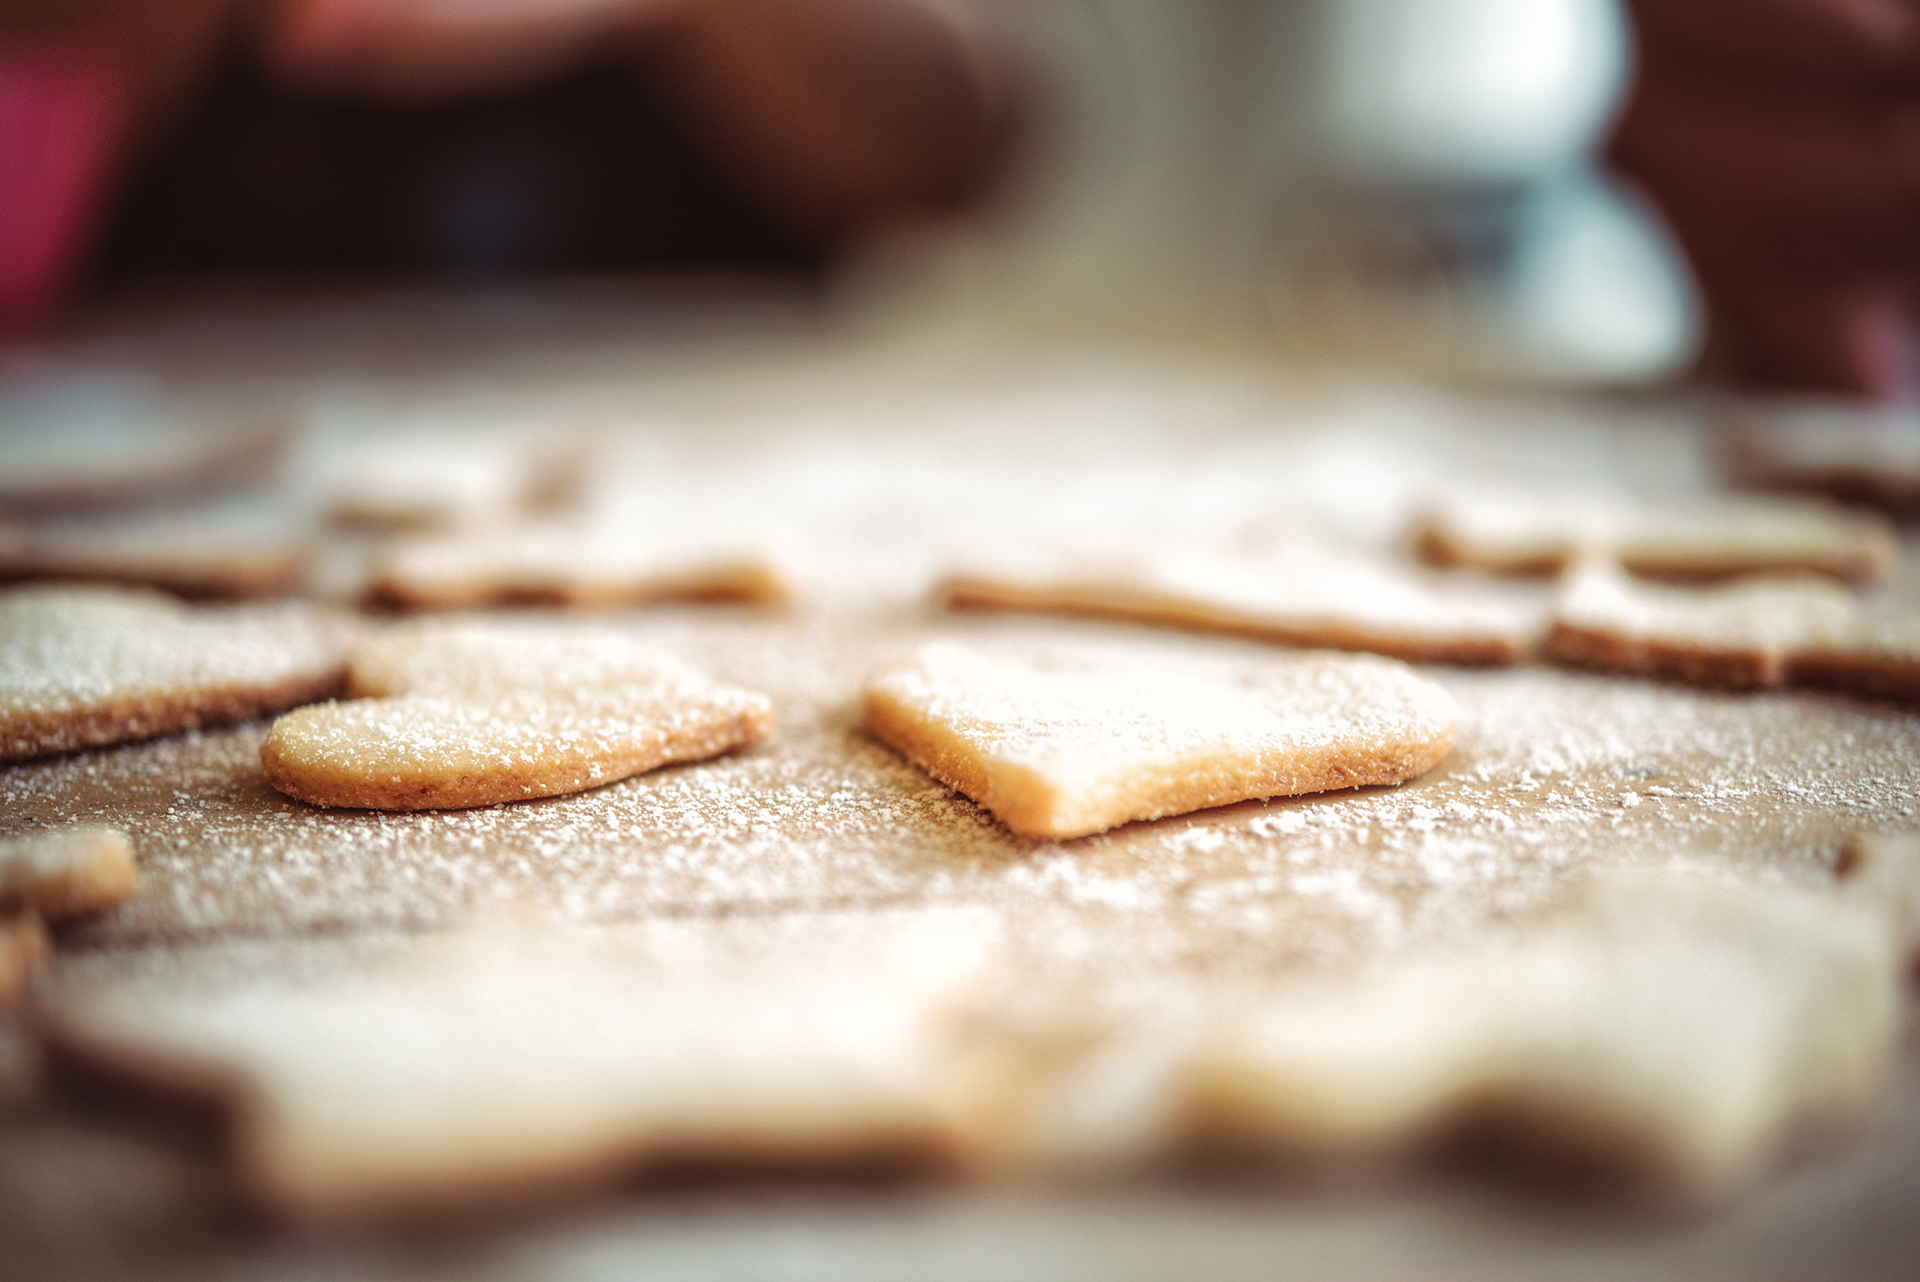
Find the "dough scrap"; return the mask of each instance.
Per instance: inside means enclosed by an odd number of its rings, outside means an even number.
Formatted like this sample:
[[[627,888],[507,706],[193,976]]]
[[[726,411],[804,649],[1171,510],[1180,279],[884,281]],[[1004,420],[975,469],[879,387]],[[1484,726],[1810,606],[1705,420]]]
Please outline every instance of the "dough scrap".
[[[1828,578],[1813,575],[1756,577],[1701,589],[1636,582],[1614,567],[1591,561],[1572,571],[1558,592],[1547,649],[1558,659],[1580,665],[1679,678],[1704,684],[1743,687],[1777,687],[1793,678],[1800,653],[1849,643],[1860,628],[1859,606],[1850,591]]]
[[[1281,1152],[1376,1150],[1410,1142],[1449,1125],[1513,1117],[1539,1142],[1611,1161],[1694,1194],[1713,1196],[1753,1176],[1796,1123],[1858,1119],[1871,1103],[1896,1043],[1902,994],[1892,923],[1884,906],[1831,891],[1725,887],[1673,873],[1599,878],[1550,920],[1484,952],[1411,957],[1352,983],[1292,993],[1233,1023],[1194,1054],[1188,1083],[1194,1130],[1206,1143]]]
[[[998,935],[984,914],[950,910],[684,920],[601,926],[503,914],[445,935],[229,942],[65,957],[36,995],[38,1022],[54,1041],[102,1068],[165,1088],[216,1094],[236,1106],[242,1163],[256,1191],[286,1211],[314,1220],[395,1215],[430,1207],[486,1203],[599,1183],[659,1162],[969,1162],[991,1149],[1001,1071],[971,1050],[970,1019],[994,975]]]
[[[289,796],[317,805],[390,810],[457,809],[580,792],[670,763],[702,760],[759,741],[772,727],[772,706],[765,696],[711,682],[677,659],[608,629],[518,627],[467,621],[430,621],[396,628],[356,653],[350,672],[348,699],[299,709],[276,720],[259,753],[268,783]]]
[[[25,587],[0,593],[0,759],[14,759],[156,736],[179,730],[239,721],[325,696],[339,689],[357,627],[352,620],[300,604],[195,609],[154,593],[103,588]]]
[[[1899,548],[1885,518],[1810,499],[1715,496],[1660,508],[1589,493],[1520,493],[1489,490],[1451,495],[1430,503],[1416,530],[1416,549],[1435,565],[1471,567],[1506,574],[1553,574],[1584,554],[1612,557],[1633,574],[1650,578],[1701,581],[1754,573],[1806,570],[1854,582],[1884,579],[1897,563]]]
[[[28,910],[50,920],[60,920],[101,910],[130,898],[137,891],[139,876],[130,840],[124,831],[109,826],[83,825],[0,841],[0,913]]]
[[[783,603],[791,593],[786,574],[770,558],[756,553],[650,541],[622,532],[546,526],[486,535],[455,535],[411,538],[385,551],[376,568],[369,596],[379,603],[411,610],[455,610],[497,605],[546,604],[588,608],[666,600],[710,600],[772,605]]]
[[[1264,555],[1163,554],[1104,565],[1088,562],[1033,568],[967,570],[950,576],[939,593],[946,607],[1090,615],[1257,637],[1291,645],[1373,652],[1418,662],[1512,664],[1530,652],[1545,628],[1541,604],[1482,585],[1471,586],[1352,551],[1317,545],[1283,548]]]
[[[974,799],[1020,836],[1063,838],[1092,834],[1133,820],[1156,818],[1245,800],[1403,782],[1430,770],[1453,746],[1453,706],[1445,691],[1393,659],[1320,653],[1250,660],[1140,649],[1060,646],[1005,651],[934,642],[870,677],[865,686],[865,721],[872,732],[935,778]]]

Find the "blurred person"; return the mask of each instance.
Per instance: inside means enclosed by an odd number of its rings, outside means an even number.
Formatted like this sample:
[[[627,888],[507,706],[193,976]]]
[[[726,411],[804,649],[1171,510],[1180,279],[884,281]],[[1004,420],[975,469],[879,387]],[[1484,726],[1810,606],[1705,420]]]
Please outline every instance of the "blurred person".
[[[296,268],[336,274],[420,269],[467,273],[676,266],[817,272],[841,246],[890,220],[959,204],[985,184],[1009,137],[1008,71],[926,0],[12,0],[0,21],[0,320],[41,311],[87,268],[111,281],[153,273]],[[1917,262],[1905,225],[1920,195],[1920,0],[1625,0],[1636,33],[1637,65],[1609,158],[1654,200],[1683,248],[1708,307],[1709,369],[1753,383],[1893,396],[1914,391],[1913,287]]]
[[[1627,0],[1637,37],[1638,67],[1610,146],[1610,159],[1654,199],[1689,259],[1708,309],[1708,363],[1733,378],[1777,386],[1895,398],[1916,391],[1915,304],[1920,275],[1920,4],[1910,0]]]
[[[86,272],[111,280],[183,272],[268,270],[348,275],[420,270],[450,274],[663,267],[815,271],[849,240],[890,221],[953,206],[984,185],[1005,145],[1008,114],[997,65],[951,20],[922,0],[15,0],[0,18],[0,323],[41,314]]]

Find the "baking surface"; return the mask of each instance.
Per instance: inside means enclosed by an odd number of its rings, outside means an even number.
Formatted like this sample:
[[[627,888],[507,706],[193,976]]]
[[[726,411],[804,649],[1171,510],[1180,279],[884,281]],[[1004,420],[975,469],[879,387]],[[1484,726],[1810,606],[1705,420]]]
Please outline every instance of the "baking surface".
[[[1125,1044],[1265,985],[1481,936],[1523,918],[1583,868],[1684,868],[1727,879],[1826,886],[1850,835],[1920,827],[1920,716],[1895,705],[1809,692],[1726,693],[1548,668],[1424,668],[1458,703],[1456,750],[1429,775],[1400,787],[1231,806],[1065,842],[1024,841],[869,737],[856,723],[861,679],[929,638],[1128,636],[1149,647],[1261,654],[1259,644],[1095,623],[944,614],[927,602],[939,573],[968,549],[1045,539],[1084,546],[1220,540],[1278,518],[1305,519],[1376,547],[1396,547],[1421,478],[1472,473],[1494,458],[1521,479],[1576,468],[1655,495],[1705,487],[1711,472],[1684,416],[1498,402],[1487,408],[1414,392],[1285,397],[1254,380],[1103,361],[1011,362],[1014,375],[981,391],[975,356],[932,385],[910,355],[887,383],[863,357],[838,377],[756,369],[705,395],[692,376],[609,383],[598,402],[626,407],[602,439],[601,502],[669,494],[682,527],[730,539],[749,529],[804,567],[794,607],[672,606],[592,615],[775,701],[776,734],[750,751],[554,799],[465,812],[402,814],[315,810],[271,791],[258,772],[264,722],[15,764],[0,771],[0,835],[66,822],[116,822],[131,834],[144,879],[136,900],[60,933],[59,949],[92,958],[209,942],[439,930],[508,904],[587,922],[931,906],[985,907],[1002,923],[1020,986],[1001,1016],[1036,1042]],[[1526,1261],[1612,1273],[1740,1273],[1759,1260],[1899,1275],[1910,1262],[1920,1147],[1920,1061],[1908,1047],[1878,1122],[1862,1136],[1806,1154],[1734,1205],[1675,1223],[1566,1224],[1463,1194],[1444,1179],[1359,1188],[1275,1187],[1269,1174],[1200,1185],[1144,1175],[1112,1187],[636,1190],[499,1228],[434,1228],[317,1261],[347,1276],[444,1270],[499,1276],[626,1263],[691,1274],[712,1260],[752,1277],[799,1249],[848,1277],[893,1275],[900,1259],[1038,1274],[1148,1276],[1179,1261],[1199,1275],[1246,1276],[1302,1252],[1345,1270],[1393,1276],[1435,1257],[1476,1273]],[[0,1222],[49,1257],[117,1265],[115,1232],[186,1262],[226,1256],[261,1268],[309,1250],[257,1225],[227,1232],[233,1196],[206,1155],[68,1111],[24,1085],[0,1139],[0,1189],[28,1189],[49,1161],[65,1172]],[[477,404],[480,390],[426,380],[342,393],[292,384],[318,422],[302,449],[325,449],[435,402]],[[578,414],[577,394],[529,381],[498,422],[556,403]]]

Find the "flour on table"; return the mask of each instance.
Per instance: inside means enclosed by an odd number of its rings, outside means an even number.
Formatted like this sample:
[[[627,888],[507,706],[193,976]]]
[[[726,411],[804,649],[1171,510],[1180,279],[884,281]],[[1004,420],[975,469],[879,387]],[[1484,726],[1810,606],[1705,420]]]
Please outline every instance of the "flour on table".
[[[28,757],[243,720],[323,697],[339,688],[357,625],[351,620],[301,604],[196,609],[152,593],[98,588],[28,587],[0,593],[0,759]]]
[[[1453,703],[1442,689],[1392,659],[1319,653],[1265,660],[1187,655],[1150,647],[1051,647],[1022,650],[932,643],[867,680],[865,722],[875,734],[941,781],[968,795],[1021,835],[1059,838],[1089,835],[1135,819],[1155,818],[1244,800],[1403,782],[1432,768],[1453,746]]]
[[[673,762],[700,760],[756,742],[772,730],[772,706],[764,696],[712,682],[678,659],[610,630],[454,621],[399,626],[361,650],[352,663],[348,700],[301,709],[276,721],[259,754],[267,779],[276,789],[311,804],[388,810],[455,809],[578,792]]]

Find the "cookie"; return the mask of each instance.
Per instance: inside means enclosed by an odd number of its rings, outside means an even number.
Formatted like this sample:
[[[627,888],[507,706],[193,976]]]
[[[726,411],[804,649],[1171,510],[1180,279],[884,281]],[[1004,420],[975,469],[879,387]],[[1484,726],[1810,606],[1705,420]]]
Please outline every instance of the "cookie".
[[[1544,629],[1544,607],[1528,596],[1403,567],[1351,550],[1316,545],[1282,549],[1266,555],[1165,554],[1128,562],[967,571],[950,576],[939,592],[946,607],[1087,615],[1255,637],[1288,645],[1373,652],[1418,662],[1501,664],[1516,662],[1530,651]]]
[[[188,420],[184,415],[155,418],[144,396],[91,405],[85,394],[73,399],[56,398],[11,420],[12,430],[0,436],[0,517],[36,517],[157,507],[266,481],[278,465],[289,435],[285,424],[265,418],[214,424]]]
[[[1398,662],[1381,658],[1315,653],[1273,660],[1115,647],[988,648],[935,642],[867,679],[864,697],[865,723],[873,733],[935,778],[976,801],[1018,835],[1045,838],[1081,837],[1122,824],[1253,799],[1398,783],[1427,772],[1451,750],[1453,706],[1446,692]]]
[[[537,449],[526,441],[459,430],[408,431],[373,439],[335,441],[327,457],[316,461],[324,511],[334,523],[348,528],[387,531],[482,529],[516,520],[531,512],[562,503],[576,484],[583,461],[581,446],[574,440]]]
[[[1740,406],[1727,412],[1719,425],[1722,450],[1731,479],[1746,486],[1824,494],[1845,501],[1869,503],[1905,514],[1920,508],[1920,418],[1909,408],[1864,406],[1854,402],[1808,401]]]
[[[290,539],[172,521],[0,524],[0,581],[49,580],[148,586],[191,599],[227,599],[285,595],[300,586],[307,566],[307,550]]]
[[[579,792],[670,763],[702,760],[759,741],[772,730],[772,708],[766,697],[709,681],[676,658],[610,630],[523,627],[463,621],[399,626],[358,652],[351,666],[348,700],[299,709],[276,720],[259,752],[266,778],[277,790],[314,805],[391,810],[456,809]]]
[[[128,836],[118,829],[99,826],[79,826],[0,840],[0,913],[27,911],[55,921],[99,911],[130,898],[138,887],[138,871]]]
[[[1802,652],[1849,642],[1860,625],[1859,608],[1851,592],[1828,578],[1812,575],[1756,577],[1710,587],[1698,588],[1642,583],[1603,563],[1589,561],[1572,572],[1558,590],[1547,648],[1556,659],[1577,665],[1676,678],[1703,684],[1742,687],[1781,686],[1803,668]]]
[[[1898,560],[1897,545],[1885,518],[1815,500],[1715,497],[1655,506],[1587,493],[1519,493],[1487,490],[1450,496],[1430,503],[1416,530],[1415,548],[1429,563],[1511,574],[1554,574],[1583,554],[1610,557],[1637,576],[1684,581],[1702,581],[1763,572],[1812,571],[1853,582],[1885,579]]]
[[[1671,873],[1597,878],[1547,919],[1483,949],[1403,958],[1349,982],[1302,988],[1239,1016],[1194,1054],[1188,1086],[1193,1131],[1205,1145],[1292,1155],[1387,1150],[1459,1128],[1518,1126],[1534,1152],[1557,1154],[1570,1165],[1663,1183],[1694,1195],[1715,1196],[1755,1175],[1792,1131],[1811,1122],[1857,1122],[1871,1104],[1896,1043],[1903,997],[1885,907],[1831,891],[1725,886]]]
[[[0,1010],[9,1010],[20,1003],[33,976],[44,963],[50,951],[46,930],[40,918],[28,913],[0,918]]]
[[[239,721],[327,696],[339,689],[356,628],[351,620],[298,604],[192,608],[155,593],[99,588],[26,587],[0,593],[0,758],[13,759],[155,736],[180,730]]]
[[[37,1023],[55,1044],[105,1073],[224,1100],[234,1110],[244,1182],[265,1201],[303,1219],[333,1221],[516,1200],[599,1184],[666,1163],[843,1167],[848,1164],[947,1165],[975,1160],[992,1140],[994,1074],[974,1068],[969,1020],[994,976],[995,940],[990,924],[967,912],[880,912],[597,925],[499,916],[450,934],[216,942],[158,951],[99,951],[67,958],[36,995]]]
[[[1901,962],[1911,971],[1920,961],[1920,833],[1887,831],[1860,834],[1850,839],[1842,851],[1835,870],[1845,890],[1859,899],[1882,906],[1892,917]]]
[[[369,595],[375,603],[407,610],[451,610],[507,605],[549,605],[586,608],[625,605],[665,600],[738,602],[767,605],[784,603],[790,593],[785,574],[769,558],[754,553],[648,541],[623,532],[549,526],[500,533],[410,538],[388,549],[378,558]]]
[[[1920,614],[1909,612],[1863,618],[1851,632],[1840,638],[1825,638],[1803,648],[1790,658],[1790,679],[1795,683],[1833,688],[1852,693],[1920,702]]]

